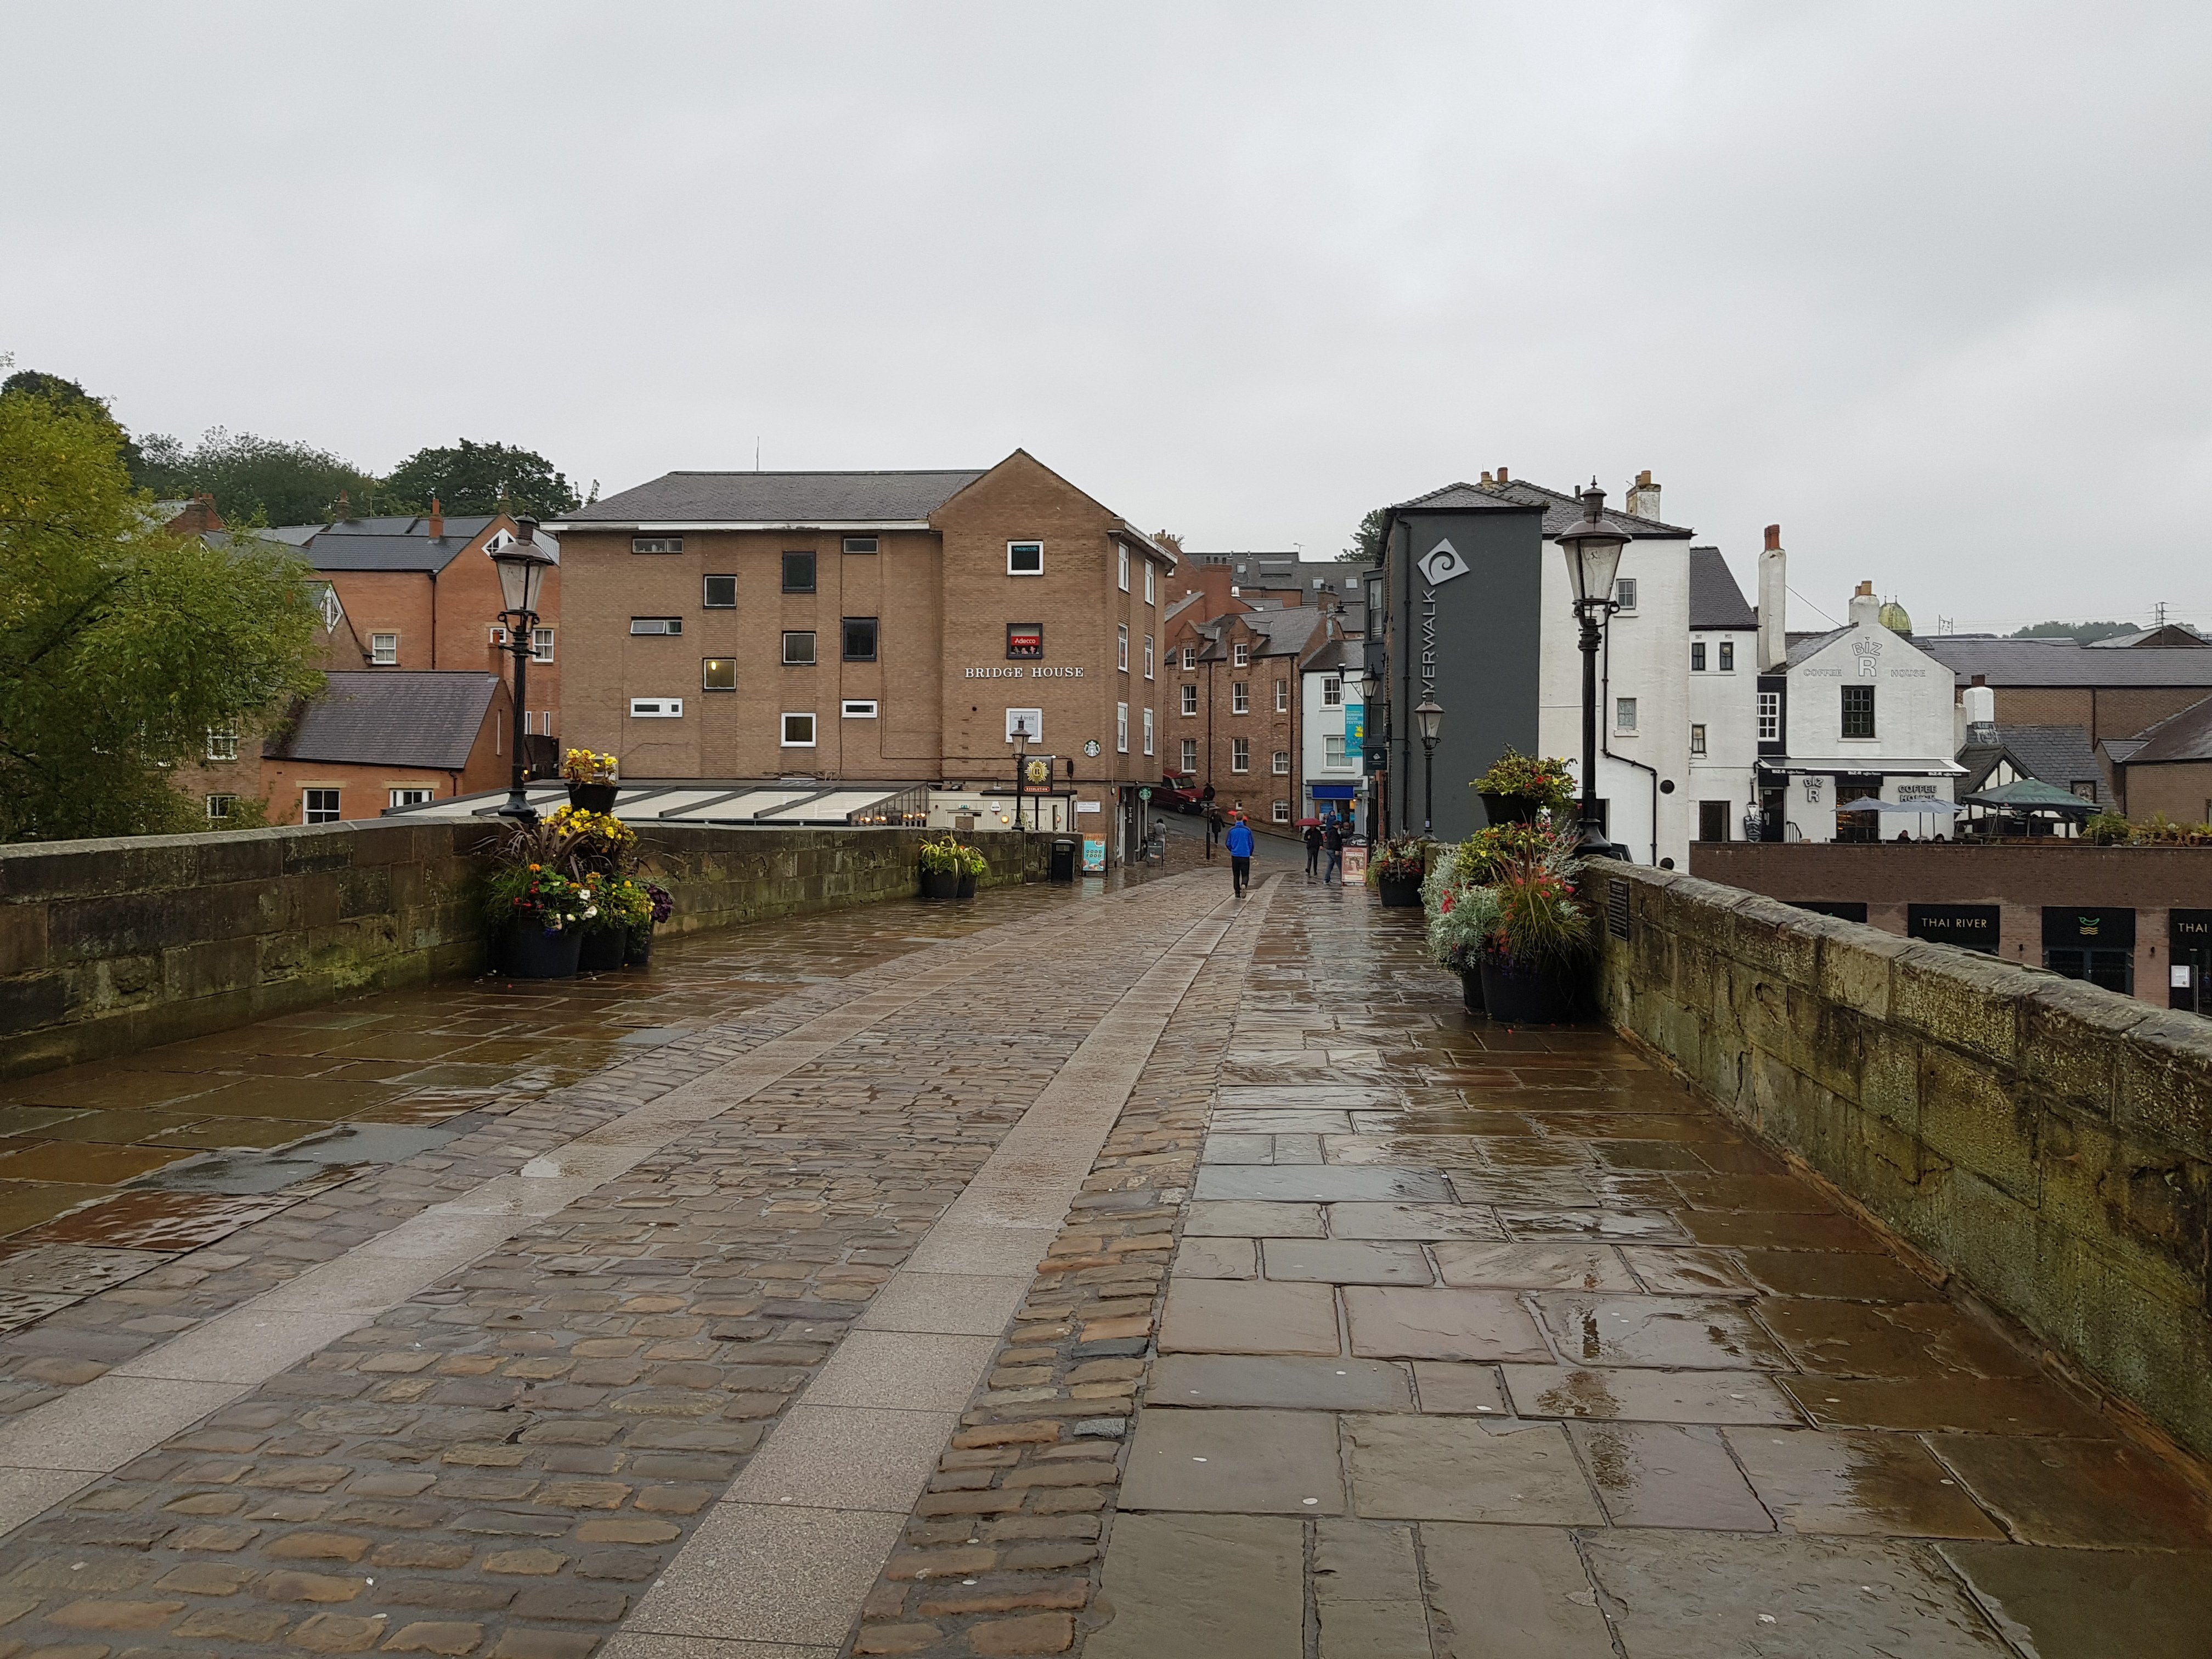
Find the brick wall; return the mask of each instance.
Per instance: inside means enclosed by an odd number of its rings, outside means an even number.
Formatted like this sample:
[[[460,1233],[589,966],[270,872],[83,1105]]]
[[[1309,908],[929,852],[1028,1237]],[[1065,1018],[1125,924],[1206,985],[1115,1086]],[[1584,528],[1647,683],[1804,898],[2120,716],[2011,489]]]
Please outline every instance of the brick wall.
[[[1628,939],[1605,927],[1600,993],[1613,1021],[1669,1056],[1723,1112],[1810,1166],[1978,1296],[2027,1326],[2068,1367],[2135,1402],[2196,1454],[2212,1454],[2212,1321],[2208,1321],[2208,1241],[2212,1239],[2212,1024],[2022,966],[1797,911],[1770,898],[1672,872],[1624,866],[1600,880],[1626,888]]]
[[[484,826],[387,821],[231,833],[0,847],[0,1076],[28,1073],[246,1024],[357,991],[471,975],[484,966],[487,939],[475,904]],[[669,927],[682,932],[908,895],[916,890],[920,830],[767,830],[657,825],[647,838],[646,867],[672,890],[678,907]],[[1050,840],[1006,833],[975,836],[994,866],[986,884],[1042,878]]]

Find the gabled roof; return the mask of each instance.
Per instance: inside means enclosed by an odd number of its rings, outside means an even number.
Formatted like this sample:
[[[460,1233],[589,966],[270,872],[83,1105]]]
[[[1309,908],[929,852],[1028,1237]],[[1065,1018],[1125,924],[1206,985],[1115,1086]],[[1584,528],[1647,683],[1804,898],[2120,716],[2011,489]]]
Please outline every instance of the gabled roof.
[[[1300,654],[1310,647],[1317,633],[1322,633],[1327,613],[1313,607],[1301,605],[1258,610],[1246,615],[1244,619],[1267,635],[1270,642],[1263,655]]]
[[[2084,648],[2091,649],[2136,648],[2205,648],[2212,646],[2212,642],[2187,624],[2167,624],[2087,642]]]
[[[653,524],[754,524],[773,526],[900,523],[921,524],[958,492],[985,476],[987,469],[896,471],[677,471],[564,514],[562,523],[572,526]]]
[[[1844,626],[1820,634],[1789,635],[1789,647],[1785,660],[1785,667],[1795,667],[1814,655],[1838,639],[1853,631],[1851,627]]]
[[[1993,687],[2203,687],[2212,692],[2212,651],[2186,649],[2091,650],[2070,640],[1970,638],[1941,635],[1912,636],[1915,646],[1954,672],[1955,681],[1964,684],[1978,673]]]
[[[1393,513],[1411,511],[1462,512],[1475,511],[1526,512],[1533,506],[1542,511],[1541,504],[1502,497],[1492,489],[1462,483],[1453,483],[1392,507]]]
[[[266,538],[292,544],[314,569],[327,572],[441,572],[495,520],[496,515],[448,515],[442,521],[443,536],[434,538],[428,534],[429,520],[426,515],[403,515],[343,520],[321,526],[294,526],[258,532]],[[538,544],[557,560],[558,543],[547,535]]]
[[[422,672],[385,670],[329,673],[323,694],[304,706],[286,729],[269,739],[263,750],[266,757],[344,763],[377,764],[455,770],[465,767],[500,683],[496,676],[478,671]]]
[[[1754,629],[1759,623],[1754,610],[1745,599],[1729,567],[1717,547],[1692,546],[1688,552],[1689,627],[1692,629]]]
[[[2015,772],[2068,791],[2078,781],[2094,781],[2100,802],[2107,798],[2102,770],[2085,727],[2078,725],[1998,725],[1970,728],[1970,742],[1957,757],[1967,772],[1958,786],[1961,794],[1982,788],[2000,762],[2009,760]]]
[[[2142,744],[2124,757],[2129,767],[2151,764],[2212,761],[2212,697],[2209,697],[2162,720],[2138,734]]]
[[[1543,514],[1542,534],[1548,537],[1559,533],[1584,515],[1581,499],[1516,479],[1502,484],[1470,484],[1458,482],[1392,507],[1393,514],[1408,512],[1524,512],[1533,508]],[[1693,534],[1691,530],[1628,512],[1626,508],[1607,505],[1605,515],[1638,537],[1677,538]]]

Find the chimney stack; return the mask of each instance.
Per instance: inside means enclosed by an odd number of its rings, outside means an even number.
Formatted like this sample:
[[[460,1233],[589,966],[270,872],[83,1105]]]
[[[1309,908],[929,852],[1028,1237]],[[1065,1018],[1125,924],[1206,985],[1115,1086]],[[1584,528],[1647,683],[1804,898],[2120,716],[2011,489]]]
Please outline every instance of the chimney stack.
[[[1481,475],[1481,486],[1486,487],[1493,487],[1493,475],[1486,470]]]
[[[1496,479],[1498,483],[1502,485],[1510,482],[1508,469],[1502,465],[1496,470]]]
[[[1781,544],[1779,524],[1765,526],[1764,549],[1759,560],[1758,580],[1759,659],[1760,672],[1778,672],[1787,656],[1787,602],[1786,555]]]
[[[1848,614],[1851,626],[1870,625],[1881,625],[1881,600],[1875,596],[1871,580],[1862,580],[1850,600]]]
[[[1651,471],[1647,469],[1639,472],[1634,483],[1626,493],[1626,506],[1628,512],[1638,516],[1656,520],[1659,515],[1661,502],[1661,489],[1653,482]]]
[[[428,535],[433,540],[442,540],[446,534],[440,500],[434,495],[428,518]]]
[[[1980,739],[1994,742],[1994,690],[1987,685],[1985,676],[1974,674],[1961,699],[1970,740]]]

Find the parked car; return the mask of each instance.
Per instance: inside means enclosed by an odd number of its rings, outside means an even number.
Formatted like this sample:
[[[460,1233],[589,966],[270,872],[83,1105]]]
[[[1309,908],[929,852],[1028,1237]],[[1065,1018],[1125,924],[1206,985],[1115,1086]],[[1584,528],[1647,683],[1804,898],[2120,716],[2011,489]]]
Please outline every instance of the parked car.
[[[1201,811],[1203,802],[1202,793],[1194,775],[1164,775],[1162,783],[1154,789],[1153,805],[1157,808],[1171,809],[1188,815]]]

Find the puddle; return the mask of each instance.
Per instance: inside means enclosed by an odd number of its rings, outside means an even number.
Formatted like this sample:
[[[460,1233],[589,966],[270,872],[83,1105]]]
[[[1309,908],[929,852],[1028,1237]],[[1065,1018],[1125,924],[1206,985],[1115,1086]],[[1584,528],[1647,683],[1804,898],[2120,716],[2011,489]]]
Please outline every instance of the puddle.
[[[136,1189],[247,1195],[272,1194],[331,1173],[368,1165],[397,1164],[467,1133],[483,1120],[465,1121],[465,1114],[435,1124],[359,1123],[344,1125],[276,1152],[227,1152],[204,1155],[155,1172],[131,1184]]]

